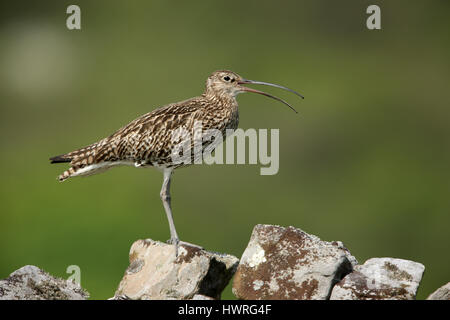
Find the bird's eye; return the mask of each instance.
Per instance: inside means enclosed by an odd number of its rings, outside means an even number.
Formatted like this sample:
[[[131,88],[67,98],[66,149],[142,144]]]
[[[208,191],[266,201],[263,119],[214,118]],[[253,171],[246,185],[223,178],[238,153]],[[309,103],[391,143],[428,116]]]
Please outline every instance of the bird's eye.
[[[226,81],[229,81],[230,79],[230,77],[229,76],[225,76],[223,79]]]

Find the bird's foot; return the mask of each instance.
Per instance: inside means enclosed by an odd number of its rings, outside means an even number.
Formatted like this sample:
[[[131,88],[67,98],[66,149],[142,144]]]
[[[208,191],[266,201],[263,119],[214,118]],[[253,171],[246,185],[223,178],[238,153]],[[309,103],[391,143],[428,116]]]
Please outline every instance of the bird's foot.
[[[181,241],[177,238],[172,238],[168,240],[167,239],[167,243],[174,245],[175,245],[175,257],[178,257],[178,250],[180,245],[193,247],[198,249],[203,250],[204,248],[198,245],[193,244],[188,242]]]
[[[204,249],[204,248],[198,245],[193,244],[188,242],[180,241],[179,240],[179,244],[192,247],[202,250]]]
[[[174,238],[173,237],[170,239],[166,241],[168,242],[166,243],[171,244],[175,246],[175,257],[178,257],[178,250],[180,241],[179,238]]]

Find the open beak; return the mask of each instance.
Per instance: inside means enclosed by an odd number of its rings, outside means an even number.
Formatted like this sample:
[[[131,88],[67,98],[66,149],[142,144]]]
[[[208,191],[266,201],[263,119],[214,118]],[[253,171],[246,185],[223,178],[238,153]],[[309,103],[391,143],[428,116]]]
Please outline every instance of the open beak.
[[[242,79],[238,81],[238,84],[257,84],[270,86],[280,88],[286,90],[295,94],[304,99],[302,95],[295,91],[286,87],[279,85],[265,82],[249,80],[247,79]],[[290,108],[295,112],[298,113],[290,104],[283,100],[277,97],[261,91],[241,86],[242,91],[249,92],[257,93],[274,99],[286,105]]]

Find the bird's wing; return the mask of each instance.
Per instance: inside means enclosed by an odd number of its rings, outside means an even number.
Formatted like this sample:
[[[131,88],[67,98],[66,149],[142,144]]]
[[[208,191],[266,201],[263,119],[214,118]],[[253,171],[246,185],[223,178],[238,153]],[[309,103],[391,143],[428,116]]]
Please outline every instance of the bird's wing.
[[[200,99],[192,99],[169,105],[159,108],[136,119],[120,129],[110,136],[98,142],[94,149],[93,163],[97,163],[105,161],[131,161],[135,162],[147,160],[152,155],[155,157],[163,157],[166,152],[170,151],[170,143],[172,131],[182,127],[190,128],[197,112],[203,107]]]
[[[64,154],[50,158],[51,163],[70,162],[71,167],[59,176],[59,180],[63,181],[74,175],[87,175],[102,171],[119,162],[134,163],[154,163],[153,159],[157,161],[163,161],[170,156],[171,146],[172,131],[184,126],[188,131],[190,130],[197,115],[202,112],[204,105],[204,100],[200,97],[164,106],[141,116],[120,129],[108,137],[86,147]]]

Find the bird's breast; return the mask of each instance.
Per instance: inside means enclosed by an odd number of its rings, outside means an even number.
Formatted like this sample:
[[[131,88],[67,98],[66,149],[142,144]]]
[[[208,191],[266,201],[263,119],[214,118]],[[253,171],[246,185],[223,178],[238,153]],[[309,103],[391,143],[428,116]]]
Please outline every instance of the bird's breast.
[[[232,102],[225,104],[219,104],[212,108],[208,108],[205,113],[206,122],[204,126],[207,129],[216,129],[222,131],[223,134],[225,134],[226,130],[230,129],[234,130],[238,128],[239,119],[238,106],[236,102]]]

